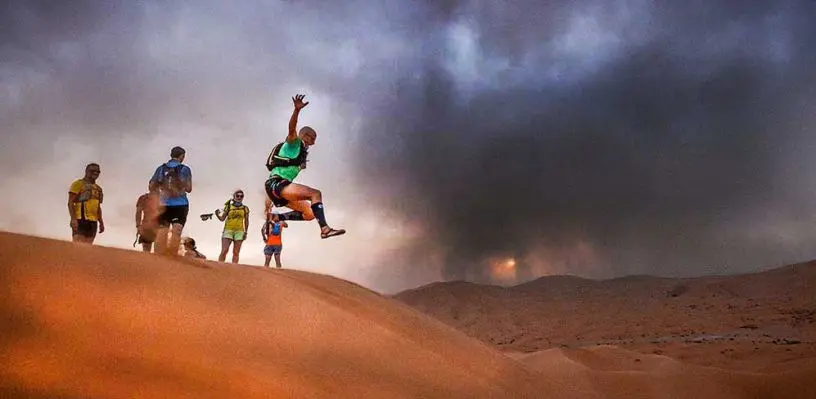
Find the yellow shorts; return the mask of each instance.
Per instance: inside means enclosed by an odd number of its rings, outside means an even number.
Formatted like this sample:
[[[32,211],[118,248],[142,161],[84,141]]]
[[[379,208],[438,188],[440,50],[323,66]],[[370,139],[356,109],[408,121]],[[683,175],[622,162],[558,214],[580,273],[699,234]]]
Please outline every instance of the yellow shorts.
[[[243,230],[224,230],[222,237],[225,238],[229,239],[233,241],[240,241],[244,240],[245,236],[245,235]]]

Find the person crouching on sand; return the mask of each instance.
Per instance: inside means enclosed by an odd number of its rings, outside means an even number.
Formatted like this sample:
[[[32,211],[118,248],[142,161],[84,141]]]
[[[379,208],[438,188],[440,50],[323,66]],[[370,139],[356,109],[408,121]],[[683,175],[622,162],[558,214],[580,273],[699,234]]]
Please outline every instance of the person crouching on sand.
[[[190,237],[185,237],[183,240],[183,244],[184,252],[183,256],[207,260],[206,256],[201,253],[197,250],[196,243],[194,239]]]

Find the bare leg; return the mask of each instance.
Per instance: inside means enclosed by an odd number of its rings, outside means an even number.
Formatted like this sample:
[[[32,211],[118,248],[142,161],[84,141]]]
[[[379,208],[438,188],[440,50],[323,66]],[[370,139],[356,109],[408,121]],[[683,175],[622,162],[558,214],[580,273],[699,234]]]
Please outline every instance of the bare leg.
[[[76,243],[87,244],[91,244],[93,241],[93,239],[85,236],[78,231],[72,230],[72,242]]]
[[[300,213],[301,220],[308,221],[314,220],[315,217],[310,204],[307,200],[301,200],[299,201],[291,201],[285,206],[288,208]],[[287,220],[300,220],[298,219],[284,219]],[[292,213],[287,213],[286,215]]]
[[[311,202],[312,204],[322,202],[322,195],[321,191],[308,186],[295,183],[290,183],[281,190],[281,196],[288,201],[296,201],[307,200]]]
[[[167,250],[168,242],[168,238],[169,226],[161,226],[157,229],[157,233],[155,243],[155,249],[154,253],[161,254],[165,254]]]
[[[303,185],[295,183],[291,183],[281,190],[281,196],[285,199],[291,202],[308,200],[311,203],[310,208],[321,229],[321,237],[326,238],[335,236],[345,234],[345,229],[334,229],[329,226],[326,220],[322,200],[322,194],[319,190]]]
[[[232,263],[236,264],[239,263],[239,255],[243,241],[242,240],[238,240],[233,243],[233,250]]]
[[[72,242],[76,243],[85,244],[89,244],[90,242],[90,240],[86,237],[82,235],[78,234],[72,236]]]
[[[146,253],[150,253],[152,249],[153,244],[151,243],[142,243],[142,251]]]
[[[171,225],[171,235],[168,239],[168,245],[167,252],[173,255],[177,255],[180,247],[181,241],[181,235],[184,227],[180,224],[175,223]]]
[[[221,251],[218,258],[219,263],[220,262],[225,262],[227,253],[228,253],[230,245],[233,241],[228,238],[222,237],[221,244],[222,242]]]
[[[276,265],[277,268],[281,268],[281,255],[280,253],[276,253],[274,254]]]
[[[269,255],[265,255],[265,261],[264,265],[265,267],[269,267],[271,260],[272,257]]]

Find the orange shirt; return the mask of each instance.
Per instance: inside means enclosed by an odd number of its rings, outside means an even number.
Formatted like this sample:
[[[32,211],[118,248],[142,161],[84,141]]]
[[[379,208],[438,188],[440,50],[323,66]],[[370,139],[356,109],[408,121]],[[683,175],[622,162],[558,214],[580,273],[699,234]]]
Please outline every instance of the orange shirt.
[[[282,236],[283,226],[278,222],[280,230],[280,233],[277,235],[272,234],[273,227],[274,223],[269,222],[266,226],[266,230],[265,232],[267,236],[266,245],[273,245],[278,246],[282,245]]]

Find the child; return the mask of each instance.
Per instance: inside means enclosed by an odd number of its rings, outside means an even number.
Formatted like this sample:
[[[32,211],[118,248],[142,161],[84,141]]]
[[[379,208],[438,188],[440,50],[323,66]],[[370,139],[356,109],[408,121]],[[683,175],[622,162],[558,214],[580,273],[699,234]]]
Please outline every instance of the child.
[[[263,239],[266,244],[264,248],[265,262],[264,266],[269,267],[272,256],[274,255],[277,268],[281,268],[281,263],[280,258],[282,250],[282,229],[289,226],[285,221],[280,221],[279,215],[274,213],[267,213],[267,220],[261,231]]]

